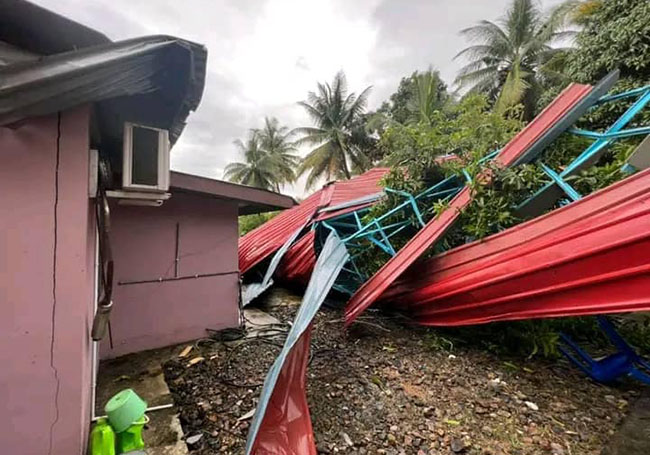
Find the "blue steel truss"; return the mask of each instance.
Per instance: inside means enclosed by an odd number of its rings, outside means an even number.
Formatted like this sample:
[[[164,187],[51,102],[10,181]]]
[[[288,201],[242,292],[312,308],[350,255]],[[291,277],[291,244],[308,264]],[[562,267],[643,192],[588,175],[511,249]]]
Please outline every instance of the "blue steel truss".
[[[650,134],[650,126],[646,126],[626,129],[625,128],[646,106],[650,101],[650,85],[614,95],[604,96],[593,106],[595,108],[605,103],[617,101],[636,97],[637,98],[623,114],[605,132],[597,132],[574,128],[567,130],[573,134],[594,140],[582,153],[560,172],[555,171],[540,161],[539,164],[551,181],[520,205],[517,210],[528,215],[538,215],[561,198],[562,193],[567,196],[570,202],[577,201],[582,196],[565,180],[569,177],[589,168],[597,162],[605,151],[617,140],[630,137]],[[629,168],[624,167],[623,171],[629,171]]]
[[[322,244],[328,233],[334,230],[350,252],[350,258],[333,288],[351,295],[367,278],[360,270],[355,261],[370,247],[375,246],[386,255],[394,256],[398,251],[391,242],[391,238],[406,229],[419,229],[424,227],[426,218],[433,213],[435,202],[443,203],[454,197],[472,179],[466,169],[462,169],[459,174],[444,179],[417,195],[389,188],[384,189],[385,193],[403,197],[404,201],[386,213],[370,220],[364,219],[370,209],[367,207],[321,222],[317,224],[317,244]],[[540,160],[538,162],[541,168],[551,180],[546,185],[518,207],[521,214],[535,217],[551,206],[559,199],[567,199],[567,204],[583,197],[567,182],[567,178],[595,164],[610,145],[619,139],[650,134],[650,126],[624,129],[632,120],[650,101],[650,85],[622,93],[601,97],[593,108],[606,103],[633,98],[637,98],[619,119],[603,132],[590,131],[574,128],[567,130],[572,134],[593,139],[592,143],[576,158],[560,172],[555,171]],[[480,161],[490,160],[498,154],[499,150],[495,150]]]
[[[334,288],[345,293],[351,293],[368,278],[357,267],[356,259],[372,244],[391,257],[397,253],[390,239],[405,229],[415,226],[419,228],[424,227],[425,223],[424,219],[433,209],[433,202],[449,200],[463,188],[464,181],[456,176],[452,176],[442,180],[419,194],[415,196],[407,192],[386,188],[384,192],[405,198],[403,202],[379,217],[364,221],[364,217],[370,208],[365,208],[330,219],[319,223],[320,227],[327,228],[317,237],[322,239],[325,232],[334,231],[339,236],[351,253],[350,258]]]

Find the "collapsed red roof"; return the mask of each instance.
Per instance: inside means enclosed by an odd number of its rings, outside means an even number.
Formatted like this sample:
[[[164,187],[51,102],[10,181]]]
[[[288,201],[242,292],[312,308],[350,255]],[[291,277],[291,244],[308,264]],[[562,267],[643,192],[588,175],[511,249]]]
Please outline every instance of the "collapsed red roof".
[[[408,308],[408,315],[423,325],[470,325],[496,321],[640,311],[650,310],[650,183],[650,168],[564,207],[486,238],[443,253],[415,266],[382,296],[382,300],[400,308]]]
[[[379,298],[393,282],[451,227],[458,217],[463,208],[471,202],[470,188],[466,187],[451,200],[449,208],[439,216],[435,217],[422,229],[394,256],[390,259],[371,277],[360,287],[347,304],[345,317],[347,325]],[[501,150],[495,159],[501,165],[508,166],[521,162],[530,152],[537,142],[549,136],[549,132],[556,131],[555,137],[564,131],[556,126],[565,118],[572,115],[572,109],[576,106],[592,92],[593,86],[578,84],[571,84]]]
[[[330,183],[311,195],[297,206],[284,211],[261,226],[243,236],[239,240],[239,263],[240,273],[245,273],[268,257],[281,247],[297,229],[315,219],[321,220],[359,209],[370,204],[365,198],[379,193],[383,190],[379,183],[382,177],[388,172],[389,168],[375,168],[349,180]]]

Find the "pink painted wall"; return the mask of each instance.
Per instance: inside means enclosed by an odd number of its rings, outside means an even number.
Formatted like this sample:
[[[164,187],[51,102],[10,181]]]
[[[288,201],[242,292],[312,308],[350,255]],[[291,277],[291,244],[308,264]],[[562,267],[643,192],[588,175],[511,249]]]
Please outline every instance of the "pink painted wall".
[[[94,220],[87,194],[88,177],[89,111],[84,106],[58,115],[31,119],[9,128],[0,126],[0,307],[0,399],[2,414],[0,429],[0,452],[14,455],[53,454],[67,455],[84,453],[91,412],[91,348],[90,331],[93,309],[94,263]]]
[[[239,322],[238,292],[237,219],[237,203],[193,194],[176,192],[160,207],[147,207],[112,205],[111,220],[111,240],[115,265],[114,305],[111,317],[112,348],[108,340],[102,341],[100,352],[101,358],[108,358],[148,349],[156,348],[204,337],[207,328],[220,329],[237,326]],[[192,277],[187,279],[137,284],[123,284],[130,281],[147,281],[175,277]],[[176,254],[176,228],[179,224],[179,260],[177,274],[174,267]],[[194,278],[194,275],[215,275],[219,275]]]

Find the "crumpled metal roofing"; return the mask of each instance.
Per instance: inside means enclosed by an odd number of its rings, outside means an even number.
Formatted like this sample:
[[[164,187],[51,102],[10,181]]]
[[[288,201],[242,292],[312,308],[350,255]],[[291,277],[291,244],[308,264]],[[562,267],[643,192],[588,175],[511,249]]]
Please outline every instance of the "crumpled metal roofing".
[[[283,211],[273,218],[262,225],[239,238],[238,247],[240,273],[243,274],[275,252],[286,242],[295,230],[309,222],[315,215],[320,202],[322,190],[319,190],[293,208]]]
[[[496,321],[640,311],[650,311],[650,170],[645,170],[562,208],[486,238],[449,251],[416,265],[381,296],[384,303],[403,309],[420,324],[445,326],[478,324]]]
[[[381,192],[383,188],[378,184],[382,177],[388,172],[389,168],[382,167],[378,167],[369,170],[364,173],[349,180],[345,180],[337,181],[330,185],[333,189],[326,205],[322,207],[334,207],[363,197]]]
[[[246,454],[269,454],[304,455],[317,453],[305,394],[306,372],[309,356],[309,346],[312,321],[349,256],[345,246],[334,233],[330,233],[320,254],[303,298],[302,303],[280,353],[267,374],[249,431],[246,447]]]
[[[314,247],[315,237],[315,231],[311,230],[294,243],[284,256],[277,270],[277,278],[285,282],[298,284],[303,286],[307,284],[312,273],[316,260],[316,255]]]
[[[382,177],[388,172],[389,168],[375,168],[349,180],[330,183],[311,195],[297,206],[282,212],[275,217],[239,239],[239,263],[240,273],[244,274],[276,251],[284,244],[295,230],[309,221],[315,220],[321,209],[334,206],[339,206],[350,201],[360,200],[359,205],[351,205],[332,212],[324,212],[322,220],[358,209],[371,203],[362,198],[376,194],[382,190],[379,183]]]
[[[615,72],[606,77],[596,88],[580,84],[571,84],[503,148],[495,158],[496,162],[504,166],[510,166],[516,163],[529,161],[542,151],[545,146],[564,131],[605,93],[609,90],[617,79],[619,73]],[[401,250],[381,267],[377,272],[360,287],[348,302],[345,315],[346,325],[350,323],[382,295],[401,274],[410,266],[453,225],[463,208],[471,202],[472,197],[470,188],[466,187],[451,200],[448,208],[440,215],[430,220],[424,228],[417,232]]]
[[[183,130],[189,112],[195,110],[200,102],[204,86],[207,51],[204,46],[169,36],[150,36],[93,46],[43,57],[37,60],[12,64],[0,67],[0,126],[34,116],[49,114],[83,104],[113,100],[129,111],[136,121],[144,117],[150,125],[168,129],[173,144]],[[144,97],[128,104],[127,100],[133,97]],[[109,109],[111,105],[101,106]]]
[[[262,282],[253,282],[243,286],[241,295],[242,307],[247,305],[260,295],[273,284],[273,276],[285,254],[293,244],[304,228],[305,225],[298,227],[285,243],[275,253],[261,281]]]

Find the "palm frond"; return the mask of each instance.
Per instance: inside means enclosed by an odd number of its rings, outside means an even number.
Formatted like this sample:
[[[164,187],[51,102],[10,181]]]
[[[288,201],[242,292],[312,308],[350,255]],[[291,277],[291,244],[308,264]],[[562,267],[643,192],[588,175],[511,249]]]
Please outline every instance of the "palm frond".
[[[519,103],[522,99],[527,88],[530,88],[530,84],[526,81],[526,77],[530,74],[521,69],[519,62],[515,62],[512,67],[501,90],[501,92],[497,100],[496,106],[497,112],[505,112],[505,110]]]
[[[461,87],[466,87],[488,79],[496,85],[499,81],[499,68],[495,65],[471,71],[468,71],[461,74],[455,79],[455,83]]]
[[[301,136],[293,142],[295,146],[308,145],[315,147],[303,160],[298,170],[298,174],[302,175],[309,171],[308,180],[308,185],[312,185],[317,179],[326,176],[327,178],[344,176],[349,177],[347,161],[355,143],[362,144],[367,143],[358,135],[369,134],[365,130],[361,132],[355,129],[358,121],[365,112],[370,86],[359,94],[348,92],[347,81],[344,73],[340,71],[335,75],[331,85],[326,83],[318,83],[316,92],[308,92],[307,100],[297,103],[305,109],[315,126],[292,129],[287,135],[292,137]]]
[[[509,37],[503,29],[493,22],[486,20],[481,20],[474,26],[463,29],[460,32],[461,35],[466,37],[471,41],[480,41],[490,43],[492,44],[497,43],[511,46],[511,42]]]

